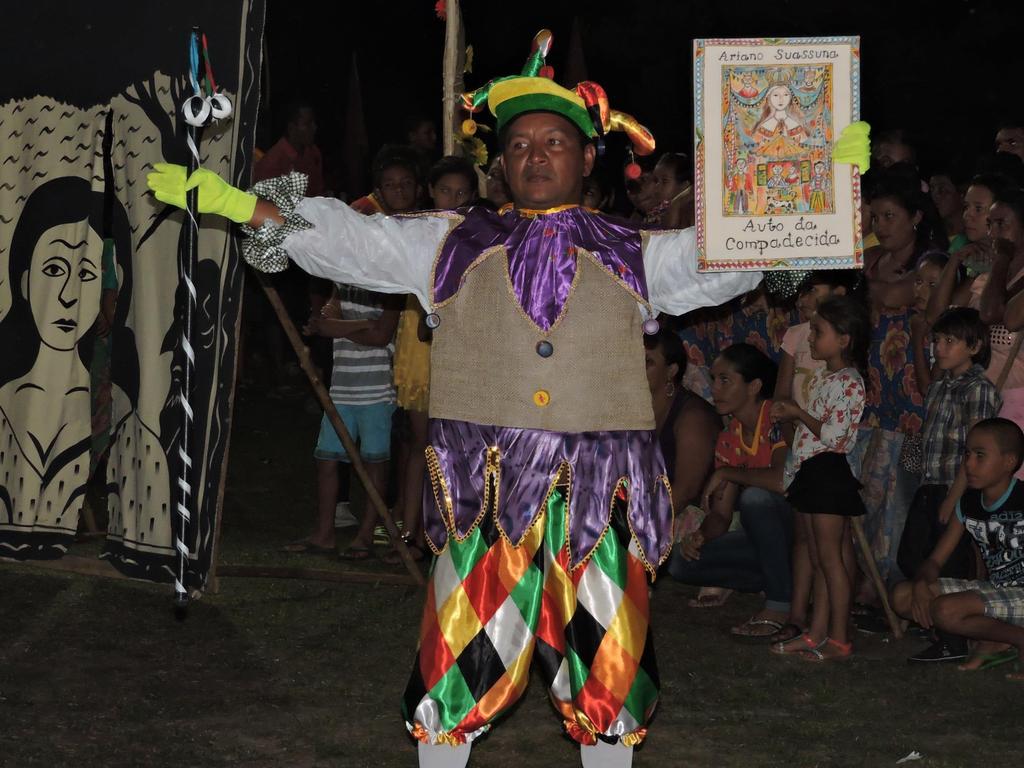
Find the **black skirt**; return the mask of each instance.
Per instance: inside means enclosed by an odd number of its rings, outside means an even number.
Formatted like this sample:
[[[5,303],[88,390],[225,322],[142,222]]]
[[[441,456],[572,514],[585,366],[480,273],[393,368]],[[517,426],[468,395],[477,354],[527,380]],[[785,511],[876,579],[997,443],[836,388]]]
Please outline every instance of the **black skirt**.
[[[808,514],[831,514],[849,517],[865,515],[866,511],[860,493],[861,483],[854,477],[845,454],[827,452],[817,455],[803,462],[787,491],[787,499],[797,511]]]

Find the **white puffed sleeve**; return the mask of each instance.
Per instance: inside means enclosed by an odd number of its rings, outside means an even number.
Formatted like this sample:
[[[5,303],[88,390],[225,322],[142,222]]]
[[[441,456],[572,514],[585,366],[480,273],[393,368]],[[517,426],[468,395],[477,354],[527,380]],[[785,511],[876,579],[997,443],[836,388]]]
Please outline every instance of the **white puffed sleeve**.
[[[438,251],[451,229],[462,220],[461,216],[440,213],[398,217],[381,214],[366,216],[358,213],[340,201],[328,198],[308,198],[297,204],[296,213],[311,223],[312,227],[289,235],[281,245],[295,264],[308,273],[340,283],[384,293],[413,293],[427,312],[431,311],[430,300],[433,264]]]
[[[650,304],[654,310],[673,315],[681,315],[698,308],[720,305],[755,288],[762,279],[762,272],[738,272],[698,273],[694,229],[643,232],[643,256]]]
[[[384,293],[413,293],[429,313],[433,264],[439,249],[450,231],[462,221],[463,216],[444,212],[434,212],[404,216],[362,215],[335,198],[301,198],[305,180],[299,173],[258,183],[252,191],[278,205],[284,224],[263,223],[259,228],[242,227],[247,239],[243,247],[244,259],[261,271],[276,272],[286,268],[288,258],[307,273],[336,282]]]

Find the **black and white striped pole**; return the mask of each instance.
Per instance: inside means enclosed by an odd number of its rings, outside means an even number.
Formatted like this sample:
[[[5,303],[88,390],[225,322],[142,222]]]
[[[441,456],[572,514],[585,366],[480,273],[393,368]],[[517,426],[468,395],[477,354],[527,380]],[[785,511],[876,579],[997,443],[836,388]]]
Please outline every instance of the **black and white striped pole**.
[[[192,403],[195,373],[195,352],[192,344],[193,328],[197,307],[197,293],[194,278],[198,271],[199,226],[198,189],[191,189],[186,194],[187,231],[181,242],[178,261],[179,283],[184,289],[180,342],[183,368],[180,383],[181,422],[178,446],[180,463],[174,532],[175,561],[174,600],[175,615],[180,620],[185,618],[189,601],[186,577],[190,552],[188,534],[195,509],[193,452],[195,415]],[[196,26],[192,29],[189,46],[189,77],[192,93],[182,105],[183,116],[187,126],[186,139],[188,154],[186,166],[188,179],[200,167],[201,161],[199,148],[203,128],[213,119],[227,118],[231,113],[231,105],[225,95],[217,93],[205,39]],[[205,67],[204,83],[200,85],[200,39]]]

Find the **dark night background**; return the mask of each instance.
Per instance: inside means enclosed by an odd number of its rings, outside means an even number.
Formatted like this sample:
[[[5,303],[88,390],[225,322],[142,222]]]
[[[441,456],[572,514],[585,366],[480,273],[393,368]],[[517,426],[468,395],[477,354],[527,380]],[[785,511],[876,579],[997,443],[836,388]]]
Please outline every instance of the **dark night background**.
[[[673,2],[669,0],[598,2],[463,0],[467,41],[475,50],[473,73],[465,75],[467,88],[477,87],[493,77],[518,72],[527,56],[532,35],[543,26],[552,29],[555,41],[548,60],[560,81],[574,17],[579,17],[588,77],[604,85],[613,107],[633,114],[655,133],[659,150],[690,150],[692,143],[692,40],[697,37],[731,37],[860,35],[862,44],[862,115],[876,130],[904,126],[919,136],[924,171],[934,159],[952,160],[969,170],[978,154],[990,151],[997,121],[1018,113],[1021,94],[1016,82],[1023,65],[1012,3],[971,0],[842,3],[777,0],[770,2]],[[268,0],[266,39],[269,110],[265,110],[259,145],[266,148],[283,130],[284,103],[295,94],[305,95],[318,107],[319,139],[329,174],[338,169],[353,51],[358,65],[371,153],[384,142],[403,139],[403,118],[415,111],[440,117],[444,23],[435,16],[433,0],[325,4],[309,0]]]
[[[1006,115],[1019,119],[1023,111],[1019,81],[1024,68],[1015,3],[986,0],[824,2],[798,1],[634,0],[579,2],[560,0],[519,0],[515,3],[463,0],[467,40],[475,49],[474,72],[466,76],[467,87],[477,87],[493,77],[519,72],[534,34],[542,26],[554,30],[554,46],[549,60],[558,75],[563,72],[573,19],[579,18],[588,77],[604,85],[614,107],[633,114],[654,131],[660,150],[689,150],[692,140],[692,40],[697,37],[728,37],[860,35],[862,42],[862,115],[877,131],[887,127],[908,127],[919,136],[924,171],[935,157],[954,161],[969,170],[978,154],[990,150],[997,121]],[[403,137],[403,119],[414,111],[440,116],[444,22],[435,17],[434,0],[323,3],[316,0],[267,0],[265,98],[258,145],[266,149],[283,132],[283,109],[290,96],[305,95],[318,107],[321,144],[329,172],[338,170],[353,53],[358,63],[370,150]],[[87,59],[91,69],[116,69],[127,83],[149,71],[131,72],[130,61],[181,61],[182,42],[167,19],[188,17],[210,32],[219,79],[231,90],[234,71],[226,62],[237,59],[236,36],[218,30],[224,20],[213,2],[183,0],[173,5],[138,3],[115,19],[101,19],[90,4],[63,3],[60,26],[52,27],[53,3],[17,3],[4,10],[7,34],[18,36],[18,45],[0,46],[1,95],[5,100],[42,93],[87,106],[107,98],[99,77],[94,94],[83,81],[67,75]],[[624,146],[622,139],[610,142],[610,155]]]

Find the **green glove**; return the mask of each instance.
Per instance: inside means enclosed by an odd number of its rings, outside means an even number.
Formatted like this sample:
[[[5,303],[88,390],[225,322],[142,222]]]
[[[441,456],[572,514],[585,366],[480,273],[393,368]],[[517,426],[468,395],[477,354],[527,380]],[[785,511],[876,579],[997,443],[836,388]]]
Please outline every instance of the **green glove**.
[[[213,172],[199,167],[186,181],[186,168],[180,165],[156,163],[153,172],[147,175],[147,185],[157,199],[164,203],[184,209],[186,205],[186,192],[192,189],[198,189],[198,212],[217,214],[237,223],[246,223],[251,220],[258,200],[256,196],[233,187]]]
[[[832,155],[833,162],[850,164],[858,166],[860,174],[866,173],[870,167],[870,125],[862,120],[851,124],[844,128],[839,137],[834,144]]]

